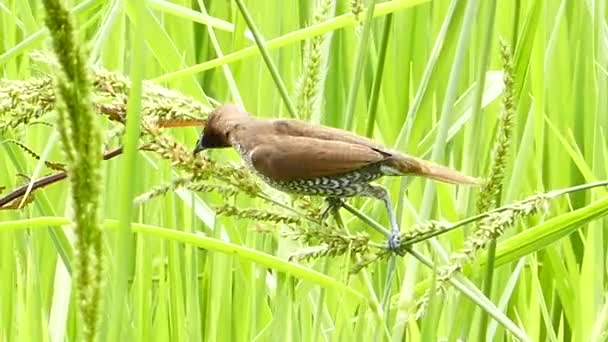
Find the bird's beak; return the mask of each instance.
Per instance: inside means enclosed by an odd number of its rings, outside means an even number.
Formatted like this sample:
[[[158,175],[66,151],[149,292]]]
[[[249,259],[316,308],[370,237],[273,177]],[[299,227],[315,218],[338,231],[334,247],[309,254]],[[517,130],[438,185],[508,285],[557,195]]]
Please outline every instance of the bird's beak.
[[[202,131],[199,139],[198,140],[194,150],[193,151],[193,155],[195,155],[204,150],[205,148],[203,145],[203,137],[204,131]],[[208,119],[201,120],[202,126],[206,126]]]
[[[205,148],[202,143],[203,141],[203,139],[202,134],[198,141],[196,146],[195,147],[193,151],[193,155],[195,155],[204,150]]]

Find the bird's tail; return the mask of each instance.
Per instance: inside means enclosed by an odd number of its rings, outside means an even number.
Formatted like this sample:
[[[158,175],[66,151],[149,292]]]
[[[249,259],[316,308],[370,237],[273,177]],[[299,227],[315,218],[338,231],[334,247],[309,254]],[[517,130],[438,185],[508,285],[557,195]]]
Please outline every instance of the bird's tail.
[[[477,185],[482,183],[481,179],[465,175],[457,171],[444,166],[439,165],[432,162],[405,155],[394,155],[389,161],[388,165],[392,170],[394,175],[413,175],[420,176],[443,182],[454,184],[470,184]]]

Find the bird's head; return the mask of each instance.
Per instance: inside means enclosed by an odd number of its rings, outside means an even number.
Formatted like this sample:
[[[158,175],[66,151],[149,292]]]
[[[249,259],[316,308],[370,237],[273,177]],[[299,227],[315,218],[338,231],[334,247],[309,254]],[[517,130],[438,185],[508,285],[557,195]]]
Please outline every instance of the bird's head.
[[[205,149],[232,147],[231,134],[240,121],[248,117],[248,113],[235,105],[222,105],[214,110],[208,117],[204,128],[198,141],[193,153],[196,154]]]

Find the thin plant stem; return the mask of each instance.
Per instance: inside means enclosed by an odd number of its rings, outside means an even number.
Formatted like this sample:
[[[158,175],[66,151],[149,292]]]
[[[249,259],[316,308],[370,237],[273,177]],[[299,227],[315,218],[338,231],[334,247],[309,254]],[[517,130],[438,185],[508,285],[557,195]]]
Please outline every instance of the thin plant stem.
[[[388,49],[388,43],[392,25],[393,13],[387,15],[385,19],[378,60],[370,98],[370,103],[368,113],[368,119],[366,131],[366,137],[372,137],[374,125],[376,118],[378,105],[386,58],[386,54]]]
[[[380,305],[372,284],[368,273],[364,272],[362,275],[364,283],[371,297],[370,302],[375,310],[376,316],[379,321],[383,321],[386,316],[386,311],[383,310],[383,306]],[[344,231],[348,232],[343,220],[338,209],[334,213],[334,218],[339,228]],[[390,336],[387,328],[386,324],[383,324],[384,330],[386,336]],[[358,259],[357,262],[361,262]]]
[[[455,278],[449,278],[447,281],[472,301],[481,307],[488,307],[494,309],[487,312],[500,323],[506,327],[518,338],[523,341],[530,341],[526,334],[510,320],[496,308],[496,306],[476,288],[465,283]],[[436,269],[433,263],[426,257],[412,248],[408,247],[407,246],[406,251],[430,269]]]
[[[357,98],[357,94],[361,83],[365,61],[368,53],[368,48],[372,25],[373,14],[377,0],[372,0],[370,5],[368,6],[365,24],[364,23],[363,32],[359,44],[357,55],[356,65],[354,74],[349,91],[347,105],[345,115],[345,119],[344,128],[348,130],[352,130],[354,116],[354,112]]]
[[[296,108],[291,99],[284,83],[266,48],[264,40],[258,30],[249,12],[242,1],[243,0],[235,0],[235,1],[253,36],[268,69],[278,89],[291,117],[297,118],[298,114]]]

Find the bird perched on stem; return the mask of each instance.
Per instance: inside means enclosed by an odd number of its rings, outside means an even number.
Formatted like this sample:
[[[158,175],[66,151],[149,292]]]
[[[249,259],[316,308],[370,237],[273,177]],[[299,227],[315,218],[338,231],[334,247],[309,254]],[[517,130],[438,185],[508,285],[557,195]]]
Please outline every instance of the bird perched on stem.
[[[388,248],[395,250],[399,245],[399,228],[394,209],[387,191],[383,186],[369,184],[382,176],[405,176],[410,175],[421,176],[444,182],[456,184],[478,184],[480,180],[462,174],[457,171],[389,149],[369,139],[344,130],[293,120],[267,120],[254,118],[245,111],[234,105],[222,105],[210,114],[199,140],[194,150],[195,154],[205,149],[234,147],[248,166],[252,169],[269,185],[284,192],[313,196],[325,196],[336,210],[341,204],[343,198],[355,196],[369,196],[383,201],[389,216],[391,228],[388,238]]]

